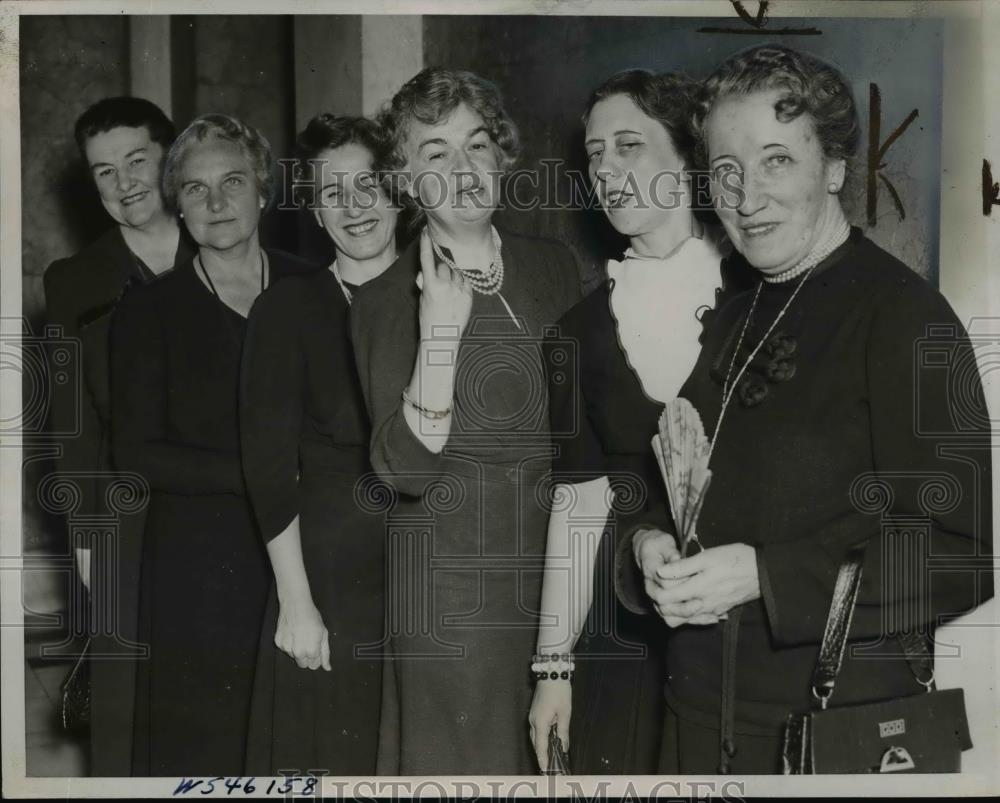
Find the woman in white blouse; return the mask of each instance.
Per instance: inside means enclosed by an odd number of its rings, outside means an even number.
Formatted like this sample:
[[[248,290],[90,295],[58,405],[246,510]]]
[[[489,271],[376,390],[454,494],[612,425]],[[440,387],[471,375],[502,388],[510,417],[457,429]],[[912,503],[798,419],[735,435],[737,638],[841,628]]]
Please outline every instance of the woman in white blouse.
[[[630,241],[622,261],[608,261],[608,281],[571,309],[560,321],[560,339],[573,342],[577,358],[564,370],[550,374],[551,418],[556,447],[553,504],[549,524],[540,628],[533,668],[538,681],[528,721],[540,768],[546,771],[552,725],[566,748],[573,744],[571,768],[577,774],[644,773],[655,771],[660,739],[659,697],[664,675],[658,656],[666,631],[661,621],[642,622],[615,602],[611,566],[613,536],[608,532],[621,516],[664,494],[650,443],[663,405],[678,394],[699,353],[703,314],[715,306],[723,283],[720,273],[721,254],[692,211],[692,177],[687,171],[695,144],[688,124],[695,85],[680,76],[631,70],[613,76],[592,93],[584,117],[589,175],[602,208],[613,227]]]

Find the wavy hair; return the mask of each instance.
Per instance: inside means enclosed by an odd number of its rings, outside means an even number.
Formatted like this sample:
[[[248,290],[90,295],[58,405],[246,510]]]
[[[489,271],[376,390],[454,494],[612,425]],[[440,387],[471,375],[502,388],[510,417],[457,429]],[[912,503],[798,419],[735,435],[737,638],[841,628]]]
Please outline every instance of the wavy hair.
[[[404,84],[380,112],[377,119],[387,145],[387,158],[386,162],[388,189],[396,201],[404,203],[414,214],[413,225],[418,225],[422,219],[423,213],[413,199],[399,189],[398,182],[391,181],[391,173],[402,170],[407,164],[404,147],[412,122],[417,121],[427,125],[436,125],[448,117],[459,105],[463,103],[482,118],[489,137],[498,150],[500,167],[508,174],[520,154],[520,137],[516,125],[506,112],[499,89],[491,82],[470,71],[435,68],[424,69]]]
[[[270,144],[259,130],[230,115],[213,113],[199,116],[183,130],[169,150],[165,161],[162,180],[162,193],[166,204],[173,209],[177,208],[180,167],[189,149],[194,145],[214,138],[231,142],[237,145],[251,167],[259,195],[264,199],[266,205],[270,203],[274,192],[275,182]]]
[[[582,121],[585,127],[595,105],[602,100],[619,95],[628,96],[646,116],[660,123],[667,132],[676,151],[686,165],[693,166],[696,141],[691,125],[697,86],[695,82],[679,74],[667,73],[657,74],[645,69],[630,69],[616,73],[595,89],[588,99]]]
[[[705,123],[715,103],[723,97],[777,89],[782,91],[774,107],[776,119],[786,123],[805,113],[812,122],[823,152],[827,158],[849,160],[856,153],[860,136],[860,124],[851,88],[841,71],[817,58],[780,45],[761,45],[736,54],[725,61],[703,82],[694,110],[692,126],[696,139],[696,160],[700,166],[707,166],[708,156],[705,132]]]
[[[378,125],[368,118],[328,113],[321,113],[311,119],[297,137],[295,145],[295,177],[296,197],[300,205],[315,196],[312,186],[307,190],[304,186],[315,173],[312,164],[323,152],[341,147],[348,144],[358,144],[371,153],[373,170],[380,177],[387,161],[388,151],[386,141]]]

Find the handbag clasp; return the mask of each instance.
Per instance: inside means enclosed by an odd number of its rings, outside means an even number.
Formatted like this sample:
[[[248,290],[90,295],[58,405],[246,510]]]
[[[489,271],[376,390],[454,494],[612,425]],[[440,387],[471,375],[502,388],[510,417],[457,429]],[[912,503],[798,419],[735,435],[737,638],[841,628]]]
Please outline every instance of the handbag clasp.
[[[821,710],[826,710],[834,689],[832,682],[830,685],[821,687],[814,685],[812,687],[812,694],[820,702]]]
[[[883,755],[881,760],[879,773],[889,773],[915,769],[915,764],[910,754],[904,747],[898,746],[891,746]]]

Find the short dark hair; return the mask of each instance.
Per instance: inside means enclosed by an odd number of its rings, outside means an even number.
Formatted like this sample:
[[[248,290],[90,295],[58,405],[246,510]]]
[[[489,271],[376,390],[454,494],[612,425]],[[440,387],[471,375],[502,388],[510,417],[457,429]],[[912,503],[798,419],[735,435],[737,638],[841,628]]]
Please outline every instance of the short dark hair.
[[[701,164],[707,164],[707,151],[704,128],[705,122],[717,100],[728,95],[745,95],[760,91],[779,89],[782,93],[775,105],[776,118],[782,122],[788,122],[806,113],[813,122],[823,153],[827,158],[849,160],[856,152],[860,136],[860,124],[850,85],[840,71],[816,57],[779,45],[761,45],[733,55],[722,64],[704,81],[695,109],[693,125],[698,144],[698,157]]]
[[[388,154],[387,143],[378,125],[369,118],[327,113],[321,113],[310,120],[303,131],[298,134],[295,145],[296,164],[295,168],[296,196],[301,204],[315,194],[298,188],[311,174],[310,163],[318,158],[323,152],[353,143],[362,146],[371,153],[373,168],[377,175],[385,166]]]
[[[250,165],[254,175],[257,190],[267,205],[270,201],[274,191],[275,179],[272,168],[272,156],[269,142],[259,130],[230,115],[214,113],[200,116],[190,123],[178,137],[170,149],[165,160],[162,178],[162,192],[164,200],[170,209],[176,208],[176,201],[179,190],[179,168],[189,148],[196,142],[200,143],[212,138],[226,140],[238,146]]]
[[[594,107],[601,100],[620,95],[628,96],[644,114],[660,123],[667,132],[677,153],[687,166],[692,166],[696,142],[691,125],[691,120],[697,85],[691,80],[679,74],[669,73],[657,74],[645,69],[629,69],[617,73],[609,78],[594,90],[588,99],[582,121],[585,126]]]
[[[135,128],[144,127],[149,131],[150,140],[159,144],[166,153],[176,137],[176,131],[173,123],[157,105],[143,98],[121,96],[105,98],[91,105],[75,122],[74,136],[81,154],[85,157],[85,145],[90,138],[118,127],[126,127]]]

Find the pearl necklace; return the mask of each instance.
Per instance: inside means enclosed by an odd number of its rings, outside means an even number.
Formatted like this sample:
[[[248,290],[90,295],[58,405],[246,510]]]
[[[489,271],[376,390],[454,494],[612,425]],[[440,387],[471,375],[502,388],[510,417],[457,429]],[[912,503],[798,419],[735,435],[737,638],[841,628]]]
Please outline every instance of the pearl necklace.
[[[484,295],[493,295],[500,291],[504,277],[504,265],[501,252],[501,239],[495,227],[491,226],[491,232],[494,249],[494,256],[487,271],[483,272],[463,269],[458,266],[453,259],[444,253],[437,243],[431,240],[434,252],[439,259],[446,264],[454,271],[462,275],[469,283],[474,290]]]
[[[344,295],[349,307],[352,302],[352,293],[343,280],[336,260],[331,264],[330,269],[334,276]]]
[[[763,280],[770,284],[784,283],[797,277],[818,264],[847,240],[850,234],[850,227],[845,219],[839,228],[829,236],[816,248],[812,251],[796,265],[778,274],[772,275],[762,275]]]

